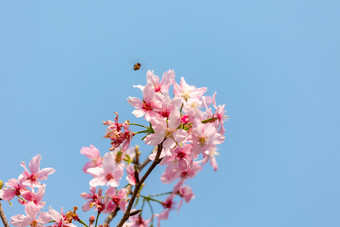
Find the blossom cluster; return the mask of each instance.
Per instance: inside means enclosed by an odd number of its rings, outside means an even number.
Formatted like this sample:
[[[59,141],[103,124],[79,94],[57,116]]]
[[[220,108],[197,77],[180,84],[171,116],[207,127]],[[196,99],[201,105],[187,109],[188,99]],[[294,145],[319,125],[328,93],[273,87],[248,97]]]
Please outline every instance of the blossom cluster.
[[[160,164],[167,166],[161,178],[162,183],[169,184],[177,180],[170,194],[165,200],[160,202],[163,208],[162,212],[150,218],[158,217],[158,222],[168,218],[170,210],[181,207],[183,200],[189,202],[194,196],[191,188],[185,184],[186,180],[194,177],[209,160],[215,171],[218,167],[214,156],[218,155],[216,146],[223,143],[225,130],[223,126],[225,118],[224,105],[216,105],[216,93],[211,97],[204,95],[208,89],[204,87],[200,88],[187,84],[183,76],[178,85],[175,81],[175,74],[172,69],[163,74],[162,80],[151,71],[147,71],[147,82],[144,86],[140,85],[134,86],[143,92],[143,98],[129,97],[127,102],[136,109],[131,112],[138,118],[143,117],[149,126],[134,124],[127,121],[119,124],[117,115],[114,122],[105,120],[104,124],[108,126],[105,137],[111,140],[110,152],[101,157],[99,151],[93,146],[81,149],[81,153],[87,156],[90,160],[84,167],[84,172],[91,174],[93,178],[89,183],[91,187],[91,193],[83,193],[82,197],[88,200],[83,207],[83,211],[92,207],[104,213],[109,213],[118,208],[125,212],[128,196],[133,191],[133,187],[139,179],[137,179],[139,172],[137,159],[139,155],[138,148],[128,147],[132,138],[137,134],[145,132],[144,143],[155,147],[154,152],[149,155],[149,160],[154,160],[157,153],[157,147],[161,145]],[[151,219],[144,220],[141,215],[130,216],[128,226],[147,226]],[[125,169],[129,186],[118,190]],[[133,133],[129,127],[131,125],[137,125],[145,128],[145,130]],[[102,188],[96,192],[94,187],[107,186],[106,196],[102,196]],[[176,196],[182,198],[177,206],[174,200]],[[170,89],[173,85],[173,97],[171,98]],[[104,199],[97,201],[99,197]]]
[[[138,118],[145,118],[146,125],[132,123],[128,120],[119,124],[118,113],[113,121],[109,120],[103,122],[107,127],[104,137],[109,139],[111,144],[109,151],[102,155],[95,146],[83,147],[80,152],[90,160],[83,166],[83,172],[91,176],[89,183],[89,192],[80,193],[82,198],[86,200],[81,209],[86,212],[92,209],[99,214],[111,214],[111,218],[120,210],[125,213],[118,226],[139,227],[153,226],[154,217],[158,219],[158,226],[160,226],[160,221],[168,219],[170,211],[175,209],[179,210],[184,200],[187,204],[194,196],[193,190],[186,184],[188,179],[193,178],[209,161],[215,172],[218,168],[215,157],[217,153],[217,146],[224,142],[225,105],[216,105],[216,92],[212,97],[204,95],[208,90],[204,86],[200,88],[187,84],[183,77],[178,85],[175,80],[175,74],[172,69],[163,74],[162,80],[151,71],[147,71],[147,84],[134,86],[142,91],[142,98],[128,97],[128,103],[135,108],[132,113]],[[9,180],[6,184],[6,188],[0,190],[0,198],[9,201],[17,195],[20,203],[24,205],[27,216],[23,215],[12,216],[11,224],[17,226],[42,226],[50,221],[54,226],[74,226],[73,221],[77,221],[85,226],[87,226],[78,216],[75,210],[64,215],[62,209],[59,213],[50,207],[49,212],[41,212],[46,202],[41,202],[45,189],[45,185],[40,183],[41,180],[46,180],[48,175],[55,172],[52,168],[39,169],[41,156],[37,155],[31,161],[29,165],[29,172],[24,162],[22,165],[25,171],[16,179]],[[158,164],[165,166],[165,170],[161,177],[161,182],[165,184],[175,183],[168,192],[151,195],[143,195],[142,190],[145,180],[153,169]],[[143,140],[146,145],[152,146],[150,154],[143,155],[147,158],[141,163],[142,153],[138,146],[130,147],[131,140],[138,134],[144,134]],[[148,203],[151,208],[152,216],[146,218],[143,213],[144,203]],[[161,209],[159,213],[154,213],[152,203],[160,204]],[[90,221],[90,226],[97,226],[98,218],[91,216]],[[133,132],[129,126],[140,127],[144,130]],[[139,200],[143,202],[137,210]],[[168,196],[162,199],[158,199],[162,196]],[[126,182],[122,182],[124,175]],[[96,218],[96,225],[92,224]],[[110,220],[104,224],[109,225]],[[149,167],[147,171],[142,170]]]
[[[46,168],[40,169],[41,154],[34,156],[30,162],[28,167],[28,169],[24,161],[20,164],[24,169],[23,173],[19,175],[18,179],[14,178],[5,183],[6,187],[0,190],[0,197],[2,200],[9,201],[17,197],[19,203],[25,206],[25,211],[26,215],[22,214],[19,214],[12,217],[10,223],[15,226],[33,226],[40,227],[49,222],[53,223],[52,227],[62,226],[73,227],[72,220],[77,220],[77,216],[74,211],[63,215],[63,210],[61,207],[61,212],[56,211],[50,207],[48,212],[42,212],[46,202],[42,201],[45,191],[46,185],[41,183],[42,180],[46,180],[50,174],[52,174],[56,171],[52,168]]]

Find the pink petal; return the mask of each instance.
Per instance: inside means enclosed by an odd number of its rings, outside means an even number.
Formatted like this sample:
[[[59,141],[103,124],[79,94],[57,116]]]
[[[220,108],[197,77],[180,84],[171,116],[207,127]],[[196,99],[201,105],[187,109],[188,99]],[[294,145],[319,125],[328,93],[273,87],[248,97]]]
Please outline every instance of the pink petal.
[[[15,196],[15,191],[9,188],[5,188],[1,190],[0,191],[0,198],[6,201],[8,201],[12,200]]]
[[[110,173],[114,170],[116,165],[114,164],[116,163],[114,158],[112,154],[110,153],[106,153],[104,156],[103,161],[103,165],[104,173]]]
[[[93,195],[89,193],[81,193],[80,196],[84,199],[89,200],[87,199],[92,199]]]
[[[147,103],[148,103],[152,102],[154,97],[155,93],[154,87],[152,83],[148,83],[144,88],[143,93],[143,100]]]
[[[39,180],[46,180],[48,175],[53,174],[55,171],[55,169],[51,168],[45,168],[41,170],[36,173],[37,176]]]
[[[17,187],[18,184],[18,180],[14,178],[13,178],[9,180],[7,180],[9,181],[4,184],[8,187],[14,188],[13,189]]]
[[[103,168],[99,167],[94,167],[96,168],[91,168],[87,170],[87,172],[95,176],[96,177],[98,177],[104,174],[104,172]]]
[[[61,214],[55,210],[50,207],[49,210],[49,212],[48,212],[52,219],[58,222],[61,218]]]
[[[146,113],[144,111],[140,109],[137,109],[133,111],[132,114],[134,114],[137,118],[141,117]]]
[[[173,133],[172,134],[173,138],[178,142],[182,142],[187,136],[188,135],[186,131],[182,129],[179,129],[177,130]]]
[[[98,149],[92,145],[89,146],[91,147],[85,147],[81,148],[80,153],[84,155],[90,159],[90,160],[94,160],[99,157],[100,157],[100,153]]]
[[[27,215],[31,220],[35,220],[36,219],[38,210],[39,210],[34,203],[35,202],[29,202],[25,207],[25,211]]]
[[[34,156],[30,162],[29,164],[29,168],[32,174],[33,174],[37,173],[40,167],[41,155],[39,154],[35,156]]]
[[[87,201],[82,207],[82,210],[85,212],[91,209],[90,205],[92,202],[92,200]]]
[[[30,225],[31,221],[32,220],[28,217],[24,215],[20,214],[14,216],[13,217],[12,215],[10,223],[15,226],[24,227]]]
[[[104,186],[106,184],[106,180],[104,176],[99,176],[101,177],[97,177],[93,179],[89,182],[89,185],[93,187],[100,186]]]
[[[160,144],[163,140],[164,139],[164,135],[163,135],[159,133],[156,133],[148,135],[145,139],[145,143],[149,145],[156,145]]]
[[[136,108],[141,108],[143,105],[142,101],[139,99],[135,97],[129,97],[127,100],[130,105]]]
[[[43,224],[48,223],[51,219],[51,217],[48,212],[43,212],[38,218],[37,220],[38,222]]]
[[[36,201],[41,201],[44,195],[45,191],[45,187],[39,187],[36,195]]]

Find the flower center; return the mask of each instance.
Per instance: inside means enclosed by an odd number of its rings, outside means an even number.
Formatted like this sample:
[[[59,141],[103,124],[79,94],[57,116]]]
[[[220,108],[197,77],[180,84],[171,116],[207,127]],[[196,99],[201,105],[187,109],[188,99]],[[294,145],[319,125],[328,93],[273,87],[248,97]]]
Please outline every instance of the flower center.
[[[198,141],[202,147],[205,145],[206,141],[206,137],[200,137],[199,136]]]
[[[118,204],[120,200],[121,199],[117,197],[113,197],[112,200],[117,206]]]
[[[172,132],[168,127],[165,131],[165,136],[167,137],[171,137],[172,136]]]
[[[146,103],[143,99],[143,105],[142,109],[150,111],[153,110],[153,109],[149,103]]]
[[[110,173],[106,175],[106,180],[109,181],[114,178],[111,173]]]
[[[180,151],[177,155],[177,156],[179,159],[183,159],[186,155],[184,152]]]
[[[161,91],[161,87],[160,84],[156,84],[154,83],[155,92],[160,92]]]
[[[31,182],[37,181],[38,177],[34,174],[33,174],[27,178],[28,180],[33,181]]]
[[[190,99],[189,91],[186,91],[182,93],[182,98],[186,99],[184,100],[187,101],[188,101],[189,97]]]
[[[38,222],[36,220],[32,220],[32,222],[30,224],[31,227],[34,227],[38,226]]]

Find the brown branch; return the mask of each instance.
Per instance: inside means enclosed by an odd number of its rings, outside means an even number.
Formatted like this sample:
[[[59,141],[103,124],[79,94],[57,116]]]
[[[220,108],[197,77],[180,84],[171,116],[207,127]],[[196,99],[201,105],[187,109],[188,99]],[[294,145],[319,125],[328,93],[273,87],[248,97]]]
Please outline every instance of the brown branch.
[[[1,201],[0,204],[0,216],[4,225],[4,227],[10,227],[7,221],[6,217],[2,208]]]
[[[113,218],[117,215],[117,213],[120,209],[117,207],[114,211],[107,216],[103,223],[104,224],[109,224]]]
[[[143,163],[137,166],[140,171],[151,161],[148,157],[143,161]]]
[[[159,158],[163,147],[162,146],[163,143],[162,143],[158,145],[158,150],[155,158],[153,162],[147,171],[139,182],[140,183],[137,183],[134,190],[133,195],[132,195],[127,208],[121,220],[117,226],[118,227],[122,227],[125,222],[129,219],[130,213],[132,207],[136,197],[138,193],[140,188],[146,179],[156,166],[160,163],[161,159]]]

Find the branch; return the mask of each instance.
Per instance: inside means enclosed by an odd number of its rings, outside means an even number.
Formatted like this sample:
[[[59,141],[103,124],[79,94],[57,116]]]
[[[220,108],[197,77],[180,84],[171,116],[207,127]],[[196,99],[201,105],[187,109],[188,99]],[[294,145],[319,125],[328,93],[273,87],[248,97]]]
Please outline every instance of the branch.
[[[143,163],[138,166],[138,169],[141,171],[151,160],[147,157],[143,162]]]
[[[0,216],[4,225],[4,227],[10,227],[7,221],[6,217],[2,208],[1,201],[0,204]]]
[[[152,164],[139,182],[139,183],[136,184],[133,194],[130,200],[127,208],[121,220],[117,226],[118,227],[122,227],[125,222],[129,219],[130,213],[132,207],[139,190],[142,185],[146,179],[156,166],[160,163],[161,159],[159,158],[162,150],[164,148],[162,147],[163,141],[162,143],[158,145],[158,150],[155,158]]]
[[[117,207],[114,211],[107,216],[103,223],[104,224],[109,224],[113,218],[117,215],[117,212],[121,209]]]

